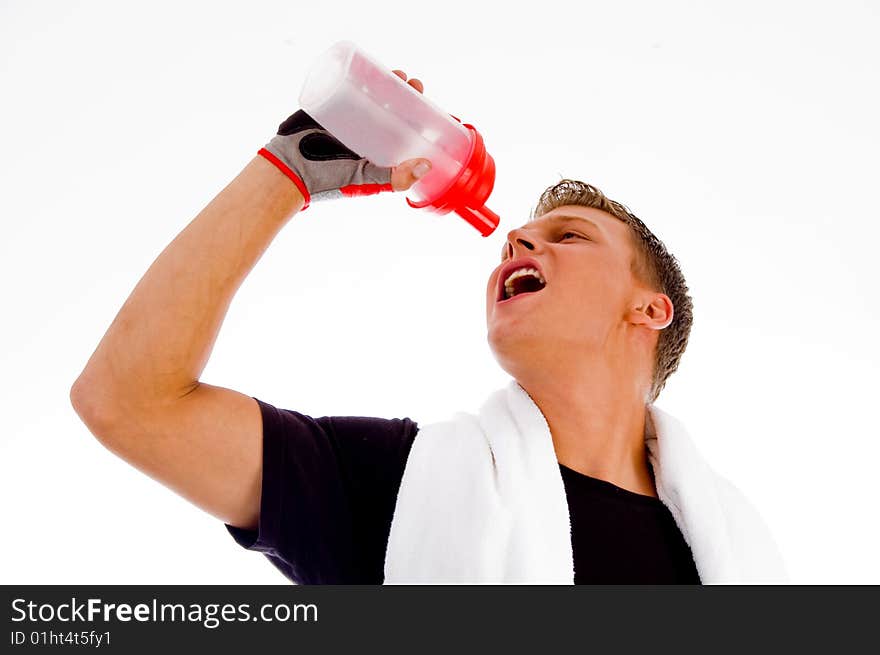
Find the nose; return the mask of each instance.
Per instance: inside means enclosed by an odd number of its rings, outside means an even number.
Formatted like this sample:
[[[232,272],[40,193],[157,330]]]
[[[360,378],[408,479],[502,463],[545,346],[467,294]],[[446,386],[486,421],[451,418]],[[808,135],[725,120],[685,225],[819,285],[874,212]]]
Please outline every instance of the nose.
[[[516,228],[508,233],[506,251],[509,258],[513,258],[517,248],[524,248],[530,251],[535,251],[535,244],[530,240],[526,238],[527,234],[520,228]]]

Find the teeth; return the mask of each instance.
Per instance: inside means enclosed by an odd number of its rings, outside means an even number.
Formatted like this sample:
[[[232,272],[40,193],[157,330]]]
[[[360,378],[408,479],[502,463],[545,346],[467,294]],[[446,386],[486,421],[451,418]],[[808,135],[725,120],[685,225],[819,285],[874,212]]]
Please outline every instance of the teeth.
[[[509,298],[514,295],[513,280],[523,276],[530,275],[538,279],[543,284],[547,283],[541,274],[537,269],[528,267],[526,268],[521,268],[514,271],[508,276],[504,283],[505,295],[505,299]]]
[[[505,281],[505,285],[512,280],[525,275],[531,275],[539,279],[542,283],[546,283],[542,275],[537,269],[533,268],[521,268],[512,272]]]

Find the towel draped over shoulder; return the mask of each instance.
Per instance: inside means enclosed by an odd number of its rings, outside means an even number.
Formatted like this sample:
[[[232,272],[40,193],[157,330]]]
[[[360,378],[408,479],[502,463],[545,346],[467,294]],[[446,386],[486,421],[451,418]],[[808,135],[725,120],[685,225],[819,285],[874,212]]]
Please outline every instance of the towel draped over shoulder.
[[[460,412],[448,420],[422,426],[416,436],[406,464],[391,525],[385,562],[385,584],[574,584],[574,571],[570,520],[565,490],[547,421],[533,400],[514,379],[507,386],[492,393],[476,414]],[[757,511],[731,483],[713,471],[700,455],[683,425],[670,415],[649,404],[646,420],[645,440],[659,498],[668,507],[691,550],[702,583],[780,583],[788,581],[783,562],[773,538]]]

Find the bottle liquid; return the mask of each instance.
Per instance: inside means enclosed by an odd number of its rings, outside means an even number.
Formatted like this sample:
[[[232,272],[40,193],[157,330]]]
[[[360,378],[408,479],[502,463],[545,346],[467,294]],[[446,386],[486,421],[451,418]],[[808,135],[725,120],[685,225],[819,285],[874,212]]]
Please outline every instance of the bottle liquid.
[[[444,214],[454,211],[485,236],[492,234],[499,222],[499,216],[484,206],[495,184],[495,162],[487,152],[481,136],[473,126],[461,123],[433,103],[387,68],[374,60],[348,40],[334,45],[319,58],[308,74],[299,98],[300,107],[347,147],[378,166],[393,167],[410,158],[426,158],[432,162],[432,169],[410,188],[407,201],[410,206]]]

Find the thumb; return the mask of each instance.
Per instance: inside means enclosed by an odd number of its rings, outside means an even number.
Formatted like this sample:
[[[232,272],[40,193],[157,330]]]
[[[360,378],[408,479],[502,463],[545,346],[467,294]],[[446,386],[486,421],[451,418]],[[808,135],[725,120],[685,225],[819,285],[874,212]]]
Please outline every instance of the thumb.
[[[404,161],[397,166],[392,168],[391,179],[392,189],[395,191],[403,191],[408,189],[419,179],[425,176],[431,168],[431,164],[429,160],[421,158],[417,158]]]

